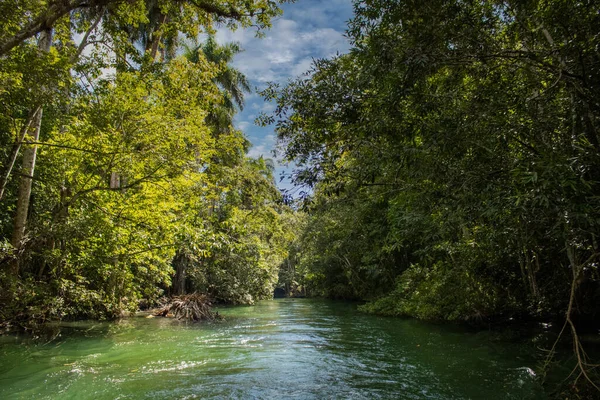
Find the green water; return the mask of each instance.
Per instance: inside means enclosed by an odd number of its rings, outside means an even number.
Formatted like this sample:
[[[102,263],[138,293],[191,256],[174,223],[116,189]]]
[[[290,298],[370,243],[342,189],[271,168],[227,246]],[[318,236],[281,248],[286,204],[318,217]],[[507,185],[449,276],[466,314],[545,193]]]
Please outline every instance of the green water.
[[[220,310],[227,320],[209,324],[185,324],[162,318],[131,318],[115,323],[77,323],[63,326],[59,337],[47,343],[20,337],[0,337],[0,399],[192,399],[196,398],[247,399],[532,399],[545,398],[532,370],[538,363],[536,347],[530,342],[500,340],[491,332],[472,333],[460,328],[427,324],[418,321],[375,317],[357,313],[353,305],[313,300],[287,299],[264,302],[254,306],[225,308]]]

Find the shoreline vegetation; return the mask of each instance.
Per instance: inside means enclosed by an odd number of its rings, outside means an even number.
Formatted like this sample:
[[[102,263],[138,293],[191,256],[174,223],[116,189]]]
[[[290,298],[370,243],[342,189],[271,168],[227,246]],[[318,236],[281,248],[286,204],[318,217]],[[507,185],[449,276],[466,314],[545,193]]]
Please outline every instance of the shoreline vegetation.
[[[232,121],[251,89],[248,79],[231,64],[240,47],[237,43],[218,44],[214,36],[216,27],[268,29],[285,1],[254,2],[178,1],[125,3],[118,0],[106,0],[60,5],[40,2],[0,4],[0,105],[0,170],[2,178],[0,196],[0,327],[30,329],[49,321],[85,319],[111,320],[136,310],[141,299],[153,304],[162,297],[199,292],[221,303],[244,304],[269,297],[277,280],[278,265],[286,258],[288,244],[294,237],[295,214],[276,186],[273,159],[248,157],[250,142]],[[199,305],[189,309],[191,319],[211,315]]]
[[[179,320],[191,322],[206,321],[212,321],[222,319],[218,312],[212,312],[212,301],[205,295],[194,293],[192,294],[176,296],[165,300],[164,304],[155,309],[151,310],[151,315],[164,317],[175,318]]]
[[[547,362],[540,373],[550,366],[558,341],[571,342],[575,363],[564,387],[573,389],[585,387],[590,396],[600,393],[597,359],[589,359],[579,337],[581,330],[596,335],[600,318],[600,196],[600,106],[597,95],[600,91],[600,15],[590,2],[533,1],[467,2],[441,0],[432,2],[382,1],[355,2],[355,14],[346,31],[353,48],[349,53],[315,61],[309,74],[284,85],[273,84],[262,91],[263,96],[276,104],[275,111],[260,118],[261,123],[275,126],[284,160],[296,163],[292,181],[311,190],[303,204],[306,215],[300,235],[290,249],[290,263],[296,267],[283,268],[284,281],[307,287],[312,295],[370,301],[362,311],[440,321],[484,321],[498,318],[552,321],[561,333],[555,344],[549,345]]]
[[[277,190],[274,159],[249,157],[250,142],[233,121],[251,87],[247,78],[231,64],[241,49],[237,43],[217,44],[214,30],[220,27],[268,29],[286,1],[145,1],[95,0],[88,2],[4,2],[0,6],[0,331],[31,330],[52,321],[85,319],[110,320],[137,310],[142,299],[153,305],[163,296],[171,298],[159,314],[192,320],[217,319],[209,304],[247,304],[281,295],[367,301],[359,310],[369,313],[432,320],[503,325],[517,320],[551,322],[560,331],[537,375],[543,376],[553,365],[556,348],[570,341],[574,366],[557,395],[582,398],[600,393],[598,360],[589,357],[580,335],[599,335],[600,306],[600,13],[594,1],[518,1],[392,0],[354,1],[354,13],[346,32],[352,51],[314,62],[308,73],[284,84],[271,83],[259,95],[276,106],[272,113],[259,116],[257,123],[275,127],[279,159],[295,166],[289,177],[303,195],[294,196]]]

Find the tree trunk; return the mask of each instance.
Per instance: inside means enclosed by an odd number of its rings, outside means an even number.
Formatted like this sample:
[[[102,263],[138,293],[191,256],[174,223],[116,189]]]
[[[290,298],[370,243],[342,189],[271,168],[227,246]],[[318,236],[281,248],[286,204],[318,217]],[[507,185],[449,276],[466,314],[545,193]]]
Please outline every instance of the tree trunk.
[[[19,152],[22,144],[31,127],[34,120],[41,109],[41,107],[39,106],[34,109],[32,114],[28,117],[27,121],[23,126],[12,148],[4,171],[2,176],[2,180],[0,184],[0,201],[3,197],[4,193],[6,187]]]
[[[17,253],[17,259],[13,264],[10,271],[16,276],[19,272],[19,268],[18,255],[21,250],[29,210],[32,182],[34,174],[37,151],[37,145],[34,144],[25,148],[23,152],[23,161],[18,196],[16,213],[15,213],[13,234],[11,242]],[[34,114],[31,124],[31,129],[25,139],[34,142],[38,142],[40,133],[43,110],[41,106],[38,112]],[[52,41],[52,29],[41,31],[38,43],[38,49],[43,52],[49,53]]]
[[[152,34],[152,40],[149,47],[146,51],[150,51],[151,60],[156,61],[156,57],[158,53],[160,42],[162,38],[160,31],[161,27],[166,23],[167,19],[166,15],[161,14],[160,19]]]
[[[172,285],[172,295],[181,295],[185,294],[186,272],[188,261],[188,257],[183,253],[178,250],[173,260],[173,266],[175,270],[175,274],[173,278]]]

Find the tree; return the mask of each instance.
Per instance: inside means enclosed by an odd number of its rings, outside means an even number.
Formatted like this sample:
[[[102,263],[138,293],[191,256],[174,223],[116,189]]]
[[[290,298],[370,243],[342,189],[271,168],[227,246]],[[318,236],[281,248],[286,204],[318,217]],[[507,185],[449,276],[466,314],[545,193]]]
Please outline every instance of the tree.
[[[198,26],[204,26],[211,30],[213,24],[226,23],[233,29],[238,25],[249,26],[254,23],[260,28],[268,27],[272,18],[282,13],[277,4],[286,1],[265,1],[257,2],[235,1],[231,2],[213,1],[169,1],[157,6],[156,2],[151,1],[147,3],[141,2],[127,4],[122,0],[96,0],[88,1],[75,0],[65,2],[48,4],[36,2],[27,3],[27,6],[13,9],[11,4],[6,3],[7,11],[14,11],[4,15],[12,15],[11,24],[6,25],[0,38],[0,56],[7,54],[10,50],[39,33],[52,27],[70,14],[80,12],[88,15],[103,11],[107,7],[115,25],[123,24],[136,26],[141,23],[146,23],[155,28],[152,34],[156,41],[169,40],[174,37],[177,30],[187,34],[197,34]],[[157,36],[154,31],[162,28],[161,23],[152,17],[157,14],[169,15],[173,17],[169,22],[170,37]],[[149,9],[150,17],[146,14]]]
[[[15,217],[12,239],[12,245],[18,251],[21,249],[29,207],[32,183],[35,168],[37,149],[36,143],[26,149],[23,156],[23,164]],[[26,124],[31,126],[25,129],[26,135],[29,134],[29,129],[31,129],[31,141],[36,142],[39,140],[43,109],[38,105],[31,113],[30,121]],[[49,53],[52,41],[52,29],[41,32],[38,42],[38,49],[42,52]],[[12,270],[12,274],[16,276],[19,272],[19,267],[18,262],[14,262]],[[25,137],[17,139],[23,141]]]
[[[282,87],[273,85],[262,93],[279,104],[274,114],[263,118],[265,123],[275,123],[284,157],[298,166],[292,175],[296,183],[315,187],[303,263],[317,286],[334,295],[342,287],[344,296],[365,298],[361,288],[382,287],[388,293],[366,308],[374,312],[438,319],[478,319],[509,315],[563,315],[574,332],[596,317],[600,278],[596,264],[599,204],[595,200],[599,189],[597,131],[600,109],[594,95],[598,90],[598,15],[584,2],[465,2],[442,0],[424,4],[414,1],[373,1],[356,3],[356,14],[347,31],[354,47],[349,54],[315,62],[312,74]],[[593,386],[587,362],[574,334],[580,376]],[[337,232],[342,228],[351,241],[366,246],[348,246]],[[378,283],[383,276],[388,286]]]
[[[238,70],[231,66],[234,56],[242,51],[239,45],[235,43],[229,43],[222,46],[217,43],[213,35],[209,35],[206,41],[200,45],[197,41],[190,45],[184,44],[184,55],[191,63],[198,63],[202,55],[207,61],[215,64],[224,66],[222,70],[214,79],[215,83],[222,89],[223,97],[223,102],[222,107],[215,108],[209,117],[209,122],[219,131],[224,131],[230,129],[233,121],[233,116],[236,111],[236,105],[239,110],[243,110],[244,102],[244,93],[249,93],[251,90],[248,79]]]
[[[246,166],[245,153],[249,144],[241,132],[229,128],[217,134],[208,116],[223,105],[223,92],[216,79],[227,72],[227,63],[211,63],[201,56],[194,64],[182,57],[163,57],[162,62],[139,51],[139,38],[131,35],[133,27],[149,28],[150,40],[163,50],[180,35],[195,37],[199,31],[211,32],[215,24],[268,26],[270,17],[279,14],[278,2],[163,2],[157,5],[160,12],[170,18],[161,25],[149,23],[149,16],[156,11],[156,3],[110,1],[51,3],[32,2],[21,3],[13,11],[1,4],[0,49],[0,134],[3,176],[0,228],[2,234],[0,283],[3,306],[0,322],[28,325],[54,318],[112,318],[124,311],[136,309],[138,299],[156,300],[171,284],[173,259],[184,242],[196,258],[207,259],[227,230],[222,220],[211,220],[209,204],[224,208],[228,191],[251,191],[243,181],[234,177]],[[9,243],[14,226],[10,218],[18,201],[18,174],[11,173],[13,164],[28,159],[18,149],[37,145],[35,176],[24,177],[32,183],[28,211],[19,213],[27,217],[26,239],[16,255]],[[272,243],[277,252],[283,252],[283,242],[268,242],[258,233],[252,245],[231,248],[261,257],[246,256],[246,273],[265,270],[264,257]],[[37,50],[33,39],[47,28],[54,32],[48,53]],[[271,275],[262,273],[250,292],[262,297],[271,285]],[[26,132],[34,130],[33,118],[44,110],[37,138],[22,144]],[[257,195],[256,203],[277,202],[275,185]],[[222,299],[241,298],[234,289],[228,288],[230,294]],[[16,259],[20,266],[20,276],[9,267]],[[221,263],[226,274],[233,260]],[[276,217],[273,229],[282,229]],[[253,223],[254,215],[245,215],[245,219]],[[263,233],[260,223],[253,229]]]

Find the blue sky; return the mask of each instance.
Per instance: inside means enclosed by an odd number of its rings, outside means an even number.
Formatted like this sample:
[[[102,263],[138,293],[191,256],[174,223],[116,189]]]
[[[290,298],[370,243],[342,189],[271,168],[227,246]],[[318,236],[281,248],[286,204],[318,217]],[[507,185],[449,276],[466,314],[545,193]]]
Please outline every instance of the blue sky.
[[[220,43],[238,42],[245,51],[236,56],[233,65],[248,77],[253,87],[264,88],[269,81],[283,83],[305,72],[310,68],[313,58],[324,58],[349,51],[349,44],[344,35],[346,23],[352,16],[352,0],[299,0],[295,3],[283,5],[284,14],[273,21],[273,27],[265,33],[265,38],[256,38],[254,29],[231,31],[224,29],[218,30],[217,39]],[[259,127],[254,125],[255,118],[262,112],[271,112],[275,106],[264,101],[254,92],[246,96],[245,110],[235,117],[235,126],[244,132],[253,145],[249,153],[252,157],[264,156],[271,158],[276,139],[273,127]],[[287,170],[285,166],[277,166],[277,181],[280,188],[288,189],[292,186],[286,181],[280,182],[279,177],[280,173]]]

